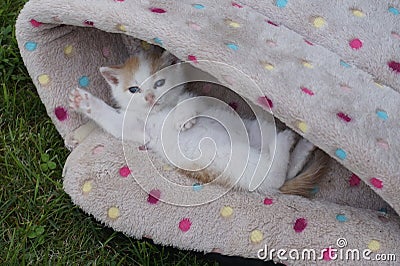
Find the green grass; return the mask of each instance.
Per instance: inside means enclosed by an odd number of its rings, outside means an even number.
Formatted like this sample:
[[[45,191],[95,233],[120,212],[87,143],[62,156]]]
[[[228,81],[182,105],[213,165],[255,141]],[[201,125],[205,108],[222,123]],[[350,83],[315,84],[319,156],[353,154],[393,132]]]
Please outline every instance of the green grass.
[[[204,265],[207,260],[198,254],[157,246],[148,241],[136,240],[104,227],[71,203],[69,196],[63,191],[61,174],[64,163],[69,153],[64,147],[63,141],[48,117],[24,66],[19,54],[15,37],[14,25],[16,17],[26,0],[0,0],[0,89],[1,93],[0,104],[0,265],[104,265]]]

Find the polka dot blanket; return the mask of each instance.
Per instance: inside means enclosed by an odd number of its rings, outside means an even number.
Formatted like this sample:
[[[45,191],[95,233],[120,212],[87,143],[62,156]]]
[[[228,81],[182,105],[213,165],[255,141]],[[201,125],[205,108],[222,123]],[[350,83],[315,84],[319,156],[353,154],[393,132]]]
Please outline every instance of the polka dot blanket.
[[[30,0],[18,17],[16,35],[23,60],[52,121],[72,151],[64,167],[64,187],[74,203],[103,223],[136,238],[152,238],[155,242],[184,249],[282,261],[290,265],[318,264],[345,265],[375,265],[375,260],[395,254],[399,260],[400,228],[400,154],[400,1],[362,0],[341,1],[293,0],[243,1],[181,0],[172,1],[154,0],[137,1],[127,0]],[[230,191],[226,194],[220,186],[204,186],[182,176],[148,151],[129,143],[135,149],[124,150],[123,144],[68,107],[68,92],[77,86],[88,90],[105,101],[111,103],[109,88],[99,73],[98,67],[122,63],[134,50],[135,41],[140,44],[136,49],[150,49],[151,45],[161,46],[183,60],[214,76],[218,81],[255,104],[272,111],[275,117],[320,148],[332,157],[328,173],[315,190],[311,200],[296,196],[276,194],[262,195],[255,193]],[[181,193],[156,181],[161,174],[190,188]],[[233,68],[219,68],[211,64],[201,64],[202,60],[218,62]],[[314,249],[316,257],[304,262],[304,253]],[[201,199],[209,199],[215,195],[222,195],[204,204],[195,204]],[[203,90],[211,93],[219,87],[206,85]],[[353,251],[360,254],[359,259],[347,257]],[[231,100],[230,106],[240,108],[241,103]]]

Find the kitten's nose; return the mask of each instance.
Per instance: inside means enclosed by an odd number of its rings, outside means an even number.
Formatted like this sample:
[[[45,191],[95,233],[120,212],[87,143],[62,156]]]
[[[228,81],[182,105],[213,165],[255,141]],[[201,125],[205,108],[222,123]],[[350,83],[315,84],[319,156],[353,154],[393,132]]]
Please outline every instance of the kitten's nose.
[[[155,95],[152,93],[150,92],[145,95],[145,100],[151,104],[153,104],[155,99]]]

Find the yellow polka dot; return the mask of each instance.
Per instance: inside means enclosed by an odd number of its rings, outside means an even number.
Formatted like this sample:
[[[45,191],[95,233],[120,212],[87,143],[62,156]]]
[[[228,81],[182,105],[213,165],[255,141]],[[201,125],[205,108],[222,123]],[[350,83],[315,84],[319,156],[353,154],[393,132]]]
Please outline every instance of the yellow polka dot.
[[[118,218],[120,215],[119,209],[116,207],[111,207],[110,209],[109,207],[108,214],[109,218],[114,219]]]
[[[44,86],[49,84],[50,80],[50,78],[47,74],[43,74],[39,76],[38,75],[38,80],[40,84]]]
[[[92,189],[93,188],[92,185],[92,181],[87,181],[83,184],[82,189],[82,191],[85,193],[89,193]]]
[[[302,122],[302,121],[298,123],[298,126],[299,130],[303,132],[304,133],[306,133],[308,129],[308,125],[304,122]]]
[[[253,230],[250,234],[250,238],[251,242],[256,243],[260,243],[263,239],[263,233],[259,230],[255,229],[257,230]]]
[[[353,15],[357,17],[364,17],[365,15],[362,11],[357,9],[353,9],[352,12]]]
[[[151,48],[150,44],[144,41],[141,41],[141,45],[144,50],[149,50]]]
[[[238,23],[232,20],[228,19],[225,20],[225,21],[229,26],[233,28],[238,28],[242,26]]]
[[[126,32],[126,27],[124,25],[120,24],[118,24],[117,27],[117,29],[121,31]]]
[[[238,28],[242,26],[238,23],[236,22],[231,22],[229,25],[234,28]]]
[[[73,47],[72,45],[68,45],[64,47],[64,54],[67,56],[71,56],[73,52]]]
[[[167,164],[166,164],[164,165],[163,166],[163,170],[165,171],[169,171],[173,170],[173,167],[171,165]]]
[[[224,206],[221,210],[220,212],[221,216],[225,218],[230,217],[233,213],[233,209],[229,206]]]
[[[306,61],[303,61],[302,64],[304,67],[311,69],[313,68],[313,66],[310,62]]]
[[[374,252],[379,250],[380,248],[380,243],[376,240],[371,240],[368,245],[368,249],[369,249]]]
[[[274,69],[274,66],[272,64],[268,63],[264,63],[264,68],[270,71]]]
[[[315,17],[313,21],[313,23],[314,27],[319,28],[323,27],[324,26],[326,22],[324,18],[320,17]]]

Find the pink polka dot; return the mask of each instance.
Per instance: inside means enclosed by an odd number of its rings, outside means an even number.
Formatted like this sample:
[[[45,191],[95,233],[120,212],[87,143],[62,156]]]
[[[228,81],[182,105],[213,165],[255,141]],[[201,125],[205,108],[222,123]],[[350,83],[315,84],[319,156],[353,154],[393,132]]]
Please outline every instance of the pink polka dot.
[[[392,31],[391,34],[392,37],[398,39],[400,39],[400,34],[396,32]]]
[[[193,62],[196,63],[198,62],[196,56],[192,55],[188,55],[188,60]]]
[[[359,186],[361,180],[360,179],[357,175],[353,174],[352,174],[349,180],[349,183],[351,187]]]
[[[187,232],[190,228],[192,223],[191,222],[189,218],[186,218],[182,219],[179,223],[179,229],[184,232]]]
[[[150,11],[154,13],[160,13],[158,14],[166,13],[166,10],[165,10],[161,8],[150,8]]]
[[[236,102],[230,102],[229,105],[232,109],[236,111],[238,107],[238,103]]]
[[[361,40],[356,38],[356,39],[351,40],[349,43],[349,44],[351,48],[356,50],[360,49],[363,45],[362,41]]]
[[[322,249],[324,250],[323,253],[323,258],[325,261],[329,261],[333,259],[335,255],[334,251],[332,250],[333,249],[329,247],[329,248]]]
[[[265,205],[272,205],[273,203],[273,199],[271,198],[265,198],[263,202]]]
[[[120,168],[119,172],[120,176],[125,177],[129,176],[129,175],[131,172],[128,166],[122,166],[124,167]]]
[[[279,25],[269,20],[266,20],[267,23],[274,26],[278,27]]]
[[[269,108],[273,108],[273,104],[272,100],[271,100],[266,96],[261,96],[263,97],[259,97],[257,101],[260,104]]]
[[[205,84],[202,89],[203,93],[209,94],[211,92],[212,86],[211,84]]]
[[[85,20],[83,23],[84,25],[89,26],[94,26],[94,22],[89,20]]]
[[[347,91],[351,91],[351,89],[348,85],[344,84],[341,84],[340,87],[342,90]]]
[[[101,153],[104,149],[104,145],[98,145],[92,149],[92,154],[97,154]]]
[[[103,47],[102,50],[102,55],[106,58],[110,57],[110,55],[111,53],[109,48],[107,47]]]
[[[315,93],[311,90],[305,87],[301,87],[301,90],[305,93],[311,96],[315,95],[313,94]]]
[[[144,151],[148,150],[148,149],[146,145],[140,145],[138,148],[139,151]]]
[[[383,188],[383,183],[380,179],[376,178],[372,178],[371,177],[370,182],[374,187],[379,189]]]
[[[43,24],[42,23],[35,20],[36,19],[31,19],[30,22],[33,27],[39,27]]]
[[[305,218],[300,218],[296,220],[294,225],[293,228],[295,231],[295,232],[299,233],[303,231],[306,227],[307,226],[307,222]]]
[[[56,107],[54,111],[55,115],[59,121],[64,121],[68,118],[68,114],[66,109],[62,107]]]
[[[89,20],[85,20],[84,23],[84,25],[90,26],[94,26],[94,22]]]
[[[148,196],[148,197],[147,201],[151,204],[157,204],[161,196],[161,191],[157,189],[152,189],[154,190],[151,190]]]
[[[378,145],[382,148],[387,150],[388,148],[389,150],[389,144],[386,140],[382,139],[377,139],[377,145]]]
[[[192,23],[192,22],[188,24],[189,26],[190,27],[195,30],[197,31],[201,30],[201,26],[195,23]]]
[[[243,6],[235,2],[232,2],[232,6],[235,7],[239,8],[243,8]]]
[[[275,41],[271,40],[267,40],[266,43],[267,45],[271,47],[275,47],[277,45]]]
[[[113,0],[116,2],[124,2],[124,0]]]
[[[391,61],[389,63],[388,61],[388,66],[394,71],[398,73],[400,73],[400,64],[399,62]]]
[[[338,118],[339,118],[346,122],[350,122],[351,121],[351,117],[350,117],[346,114],[342,112],[338,112],[340,113],[337,113]]]
[[[306,43],[311,46],[313,46],[313,43],[305,39],[304,38],[305,43]]]

